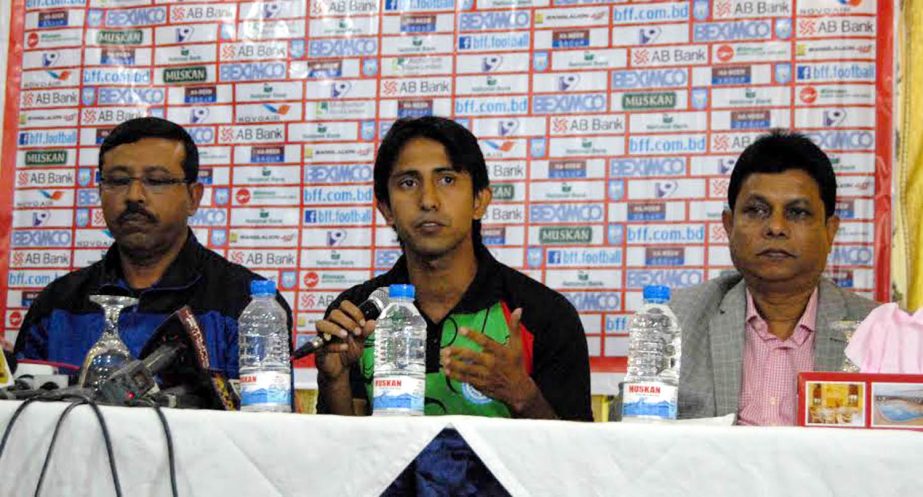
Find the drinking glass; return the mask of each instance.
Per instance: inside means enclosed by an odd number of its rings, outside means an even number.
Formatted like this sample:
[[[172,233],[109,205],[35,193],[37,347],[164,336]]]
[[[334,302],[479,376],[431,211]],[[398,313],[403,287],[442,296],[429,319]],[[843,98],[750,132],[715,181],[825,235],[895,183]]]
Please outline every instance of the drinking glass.
[[[82,367],[79,383],[80,387],[96,389],[115,371],[133,358],[131,354],[119,335],[118,324],[119,315],[125,307],[132,306],[138,304],[138,299],[130,297],[106,295],[91,295],[88,300],[99,305],[104,310],[104,330],[102,335],[88,352]]]

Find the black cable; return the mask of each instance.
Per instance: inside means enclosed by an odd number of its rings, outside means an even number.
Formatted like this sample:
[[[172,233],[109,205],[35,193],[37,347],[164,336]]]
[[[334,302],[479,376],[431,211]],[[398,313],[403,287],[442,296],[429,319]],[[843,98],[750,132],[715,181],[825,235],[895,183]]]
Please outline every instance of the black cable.
[[[46,454],[35,491],[34,496],[38,497],[47,471],[60,430],[64,420],[75,407],[88,403],[86,399],[79,399],[72,402],[61,414],[58,419],[48,448]]]
[[[23,402],[14,413],[9,422],[0,441],[0,460],[2,460],[2,456],[14,425],[20,415],[28,405],[40,399],[36,397],[23,401]]]
[[[52,391],[48,395],[42,396],[42,400],[62,400],[70,398],[74,398],[85,401],[86,404],[90,406],[96,416],[101,429],[107,453],[113,483],[117,497],[122,497],[122,492],[116,466],[112,443],[107,425],[99,407],[95,401],[89,396],[82,393],[72,392],[62,394]]]
[[[161,408],[155,401],[152,406],[160,419],[165,435],[167,446],[171,487],[173,497],[178,497],[178,493],[175,466],[175,460],[172,436],[170,428],[165,416]]]
[[[117,497],[122,497],[122,492],[116,467],[112,444],[108,429],[99,407],[94,400],[90,400],[88,403],[96,415],[102,431],[104,440],[106,446],[113,483]]]
[[[150,407],[154,409],[161,423],[166,439],[171,487],[173,497],[178,497],[178,488],[175,467],[175,459],[172,436],[171,430],[160,405],[157,401],[149,398],[144,398],[138,400],[132,401],[127,404],[131,407]]]

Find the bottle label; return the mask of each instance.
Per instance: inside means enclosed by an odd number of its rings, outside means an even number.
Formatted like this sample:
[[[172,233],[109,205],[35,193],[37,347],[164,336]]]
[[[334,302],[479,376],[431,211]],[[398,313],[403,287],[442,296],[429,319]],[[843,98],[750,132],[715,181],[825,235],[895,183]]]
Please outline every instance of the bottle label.
[[[635,382],[624,384],[622,410],[623,417],[636,417],[654,419],[677,419],[677,387],[659,382]]]
[[[423,413],[424,405],[425,382],[424,378],[416,378],[409,376],[394,375],[383,378],[374,378],[373,383],[373,412],[377,414],[392,412],[407,413]]]
[[[241,406],[274,405],[291,406],[291,374],[272,371],[264,371],[240,375]]]

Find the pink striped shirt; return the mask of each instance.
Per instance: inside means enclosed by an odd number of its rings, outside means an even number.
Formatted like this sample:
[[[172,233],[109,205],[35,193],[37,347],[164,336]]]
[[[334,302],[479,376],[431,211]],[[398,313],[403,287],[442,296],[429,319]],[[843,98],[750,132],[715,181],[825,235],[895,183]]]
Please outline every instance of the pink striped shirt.
[[[815,289],[792,335],[784,341],[769,332],[768,324],[757,311],[751,294],[747,290],[747,307],[742,382],[738,412],[738,425],[794,425],[797,402],[797,373],[805,371],[812,371],[814,366],[814,348],[817,305],[817,290]]]

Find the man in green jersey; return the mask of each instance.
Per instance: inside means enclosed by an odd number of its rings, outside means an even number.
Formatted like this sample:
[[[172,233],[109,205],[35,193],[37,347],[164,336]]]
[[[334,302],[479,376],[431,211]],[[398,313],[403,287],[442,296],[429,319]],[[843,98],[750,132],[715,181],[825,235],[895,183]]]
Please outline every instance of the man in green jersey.
[[[427,322],[425,414],[461,414],[522,418],[591,420],[587,342],[576,310],[562,295],[495,260],[481,241],[480,226],[491,200],[486,163],[476,139],[464,126],[438,116],[396,121],[381,144],[374,168],[374,188],[379,210],[396,233],[404,254],[390,271],[344,292],[331,304],[316,331],[334,337],[317,355],[319,390],[318,412],[352,415],[369,415],[374,363],[373,348],[364,346],[366,338],[374,331],[374,321],[364,319],[358,307],[375,289],[397,283],[410,283],[416,287],[416,305]]]

